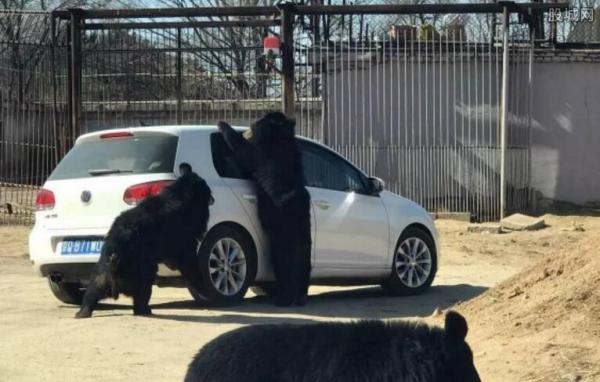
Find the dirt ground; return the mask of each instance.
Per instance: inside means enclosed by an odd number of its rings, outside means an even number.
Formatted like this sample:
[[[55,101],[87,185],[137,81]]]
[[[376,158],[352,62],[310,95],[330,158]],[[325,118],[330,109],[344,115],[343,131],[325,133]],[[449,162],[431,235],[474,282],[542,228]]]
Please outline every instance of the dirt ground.
[[[311,287],[309,305],[303,308],[276,308],[266,301],[249,293],[241,305],[224,309],[205,309],[195,304],[185,289],[155,288],[151,303],[155,315],[146,318],[132,316],[130,300],[123,297],[116,302],[108,301],[88,320],[73,320],[76,307],[62,304],[53,297],[45,281],[34,273],[27,258],[27,227],[0,226],[0,381],[111,380],[177,381],[182,379],[192,355],[205,343],[220,334],[242,325],[279,322],[307,323],[325,320],[350,320],[362,318],[403,319],[425,318],[426,322],[439,323],[443,316],[432,314],[438,309],[454,308],[466,315],[471,328],[468,339],[474,351],[475,362],[483,381],[600,381],[600,330],[581,321],[593,314],[600,317],[600,301],[593,287],[600,274],[586,271],[594,263],[600,244],[600,215],[591,216],[545,216],[548,227],[539,231],[496,234],[467,232],[468,223],[445,220],[436,221],[442,237],[441,260],[438,275],[433,287],[425,294],[417,297],[397,298],[384,296],[378,287]],[[568,287],[580,289],[583,281],[590,287],[579,294],[566,297],[562,291]],[[576,258],[582,253],[584,260],[551,262],[565,252]],[[579,275],[562,280],[559,275]]]

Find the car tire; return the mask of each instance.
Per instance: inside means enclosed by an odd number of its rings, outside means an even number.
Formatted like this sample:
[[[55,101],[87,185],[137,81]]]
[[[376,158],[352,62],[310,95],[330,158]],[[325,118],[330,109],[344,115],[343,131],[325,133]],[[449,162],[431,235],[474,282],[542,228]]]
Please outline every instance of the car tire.
[[[255,246],[249,235],[242,231],[229,226],[219,226],[210,231],[203,240],[197,252],[198,262],[202,276],[203,290],[196,290],[192,287],[188,287],[195,300],[203,304],[217,306],[225,306],[239,303],[245,295],[249,287],[254,281],[257,268],[257,256]]]
[[[198,290],[194,287],[188,284],[187,283],[187,288],[189,292],[195,301],[203,305],[207,305],[209,304],[209,300],[205,295],[204,289],[200,290]]]
[[[75,283],[57,282],[53,281],[48,278],[50,289],[55,297],[62,302],[68,304],[77,305],[81,305],[85,291],[80,283]]]
[[[431,286],[437,271],[437,254],[434,241],[427,231],[417,227],[411,226],[406,229],[401,235],[395,248],[390,277],[381,284],[384,290],[390,294],[400,296],[417,295],[422,293]]]

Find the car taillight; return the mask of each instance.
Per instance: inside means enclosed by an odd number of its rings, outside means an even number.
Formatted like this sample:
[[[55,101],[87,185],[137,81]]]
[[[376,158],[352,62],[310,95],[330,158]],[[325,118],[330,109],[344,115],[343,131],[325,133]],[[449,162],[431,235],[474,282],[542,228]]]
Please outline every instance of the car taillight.
[[[47,210],[53,209],[55,205],[55,197],[53,192],[49,190],[45,189],[41,189],[38,193],[36,199],[36,208],[38,211]]]
[[[159,194],[163,189],[174,182],[174,180],[163,180],[157,181],[144,183],[131,186],[127,188],[123,196],[123,200],[128,204],[132,205],[138,203],[147,197]]]

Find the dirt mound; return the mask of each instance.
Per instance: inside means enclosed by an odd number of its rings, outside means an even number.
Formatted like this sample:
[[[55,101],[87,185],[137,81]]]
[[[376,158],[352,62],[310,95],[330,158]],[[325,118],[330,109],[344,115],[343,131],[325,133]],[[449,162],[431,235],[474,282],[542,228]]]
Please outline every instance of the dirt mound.
[[[600,381],[600,305],[600,234],[565,243],[548,254],[540,261],[476,298],[455,307],[469,319],[471,331],[469,336],[476,351],[476,356],[486,367],[492,365],[496,370],[502,362],[515,375],[514,381]]]

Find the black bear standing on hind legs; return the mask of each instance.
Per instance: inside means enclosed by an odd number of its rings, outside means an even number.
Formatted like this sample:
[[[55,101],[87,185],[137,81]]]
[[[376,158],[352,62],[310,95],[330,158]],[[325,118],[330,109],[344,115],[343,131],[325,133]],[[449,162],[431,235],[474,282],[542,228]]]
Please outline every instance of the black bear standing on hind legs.
[[[255,325],[243,327],[221,335],[204,346],[190,363],[184,382],[372,382],[481,382],[473,361],[473,354],[465,339],[468,329],[466,321],[460,314],[451,311],[446,314],[444,329],[408,322],[365,321],[350,323],[340,323],[330,322],[304,325],[284,324]]]
[[[301,154],[297,145],[294,129],[296,123],[280,112],[272,112],[258,120],[242,135],[225,122],[218,122],[219,129],[238,162],[249,170],[257,184],[258,215],[262,225],[269,238],[271,261],[276,280],[275,303],[280,306],[305,305],[310,278],[311,256],[310,195],[306,189]]]
[[[118,298],[120,292],[133,297],[135,315],[150,315],[151,310],[148,304],[151,296],[152,287],[159,263],[164,262],[177,267],[188,283],[199,288],[202,277],[195,256],[197,241],[205,234],[209,215],[209,205],[214,202],[210,189],[204,180],[193,172],[189,164],[183,162],[179,167],[181,175],[174,183],[166,187],[160,194],[148,197],[135,207],[120,214],[113,223],[107,235],[100,257],[93,270],[83,300],[81,308],[76,315],[76,319],[90,317],[98,301],[106,297]]]

